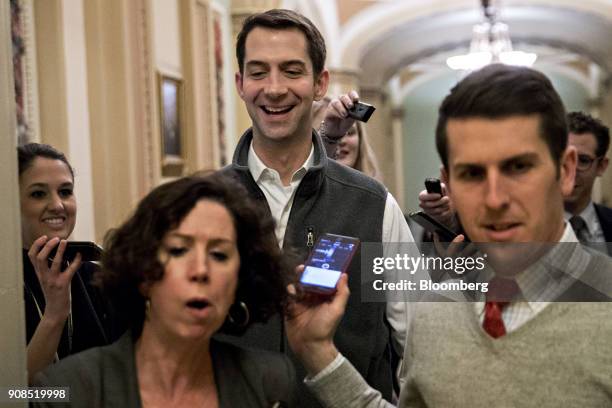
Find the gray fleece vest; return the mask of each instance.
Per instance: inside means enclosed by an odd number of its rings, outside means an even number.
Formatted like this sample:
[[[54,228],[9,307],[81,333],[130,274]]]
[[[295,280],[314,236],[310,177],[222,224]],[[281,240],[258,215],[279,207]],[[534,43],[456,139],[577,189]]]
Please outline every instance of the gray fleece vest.
[[[362,242],[381,242],[383,218],[387,192],[383,185],[362,173],[328,159],[319,136],[313,132],[314,154],[314,166],[310,168],[297,189],[289,218],[284,241],[284,249],[297,252],[301,260],[305,260],[309,252],[309,232],[315,240],[319,234],[330,233],[356,237]],[[361,255],[359,250],[353,258],[348,272],[351,295],[343,318],[337,330],[335,342],[340,352],[351,362],[370,385],[379,390],[387,397],[391,398],[392,372],[390,365],[390,332],[385,319],[386,303],[361,303]],[[281,319],[276,317],[263,325],[254,325],[242,337],[231,340],[240,345],[290,353],[287,346]],[[250,128],[241,138],[235,152],[232,164],[222,170],[237,178],[248,190],[251,196],[269,209],[264,195],[255,182],[248,168],[248,149],[253,136]],[[301,383],[306,372],[292,355],[295,363],[302,393],[300,406],[319,406]]]

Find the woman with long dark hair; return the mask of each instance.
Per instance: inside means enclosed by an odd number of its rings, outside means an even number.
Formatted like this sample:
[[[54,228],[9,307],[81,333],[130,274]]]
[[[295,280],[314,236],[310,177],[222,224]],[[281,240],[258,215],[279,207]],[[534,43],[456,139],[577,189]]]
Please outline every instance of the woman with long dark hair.
[[[79,254],[69,265],[64,259],[64,252],[76,222],[77,206],[74,190],[74,172],[64,154],[49,145],[31,143],[18,147],[19,178],[24,274],[24,291],[26,312],[27,358],[28,376],[30,381],[36,373],[58,359],[91,347],[107,344],[109,340],[108,313],[100,293],[91,284],[96,265],[88,262],[82,262]]]

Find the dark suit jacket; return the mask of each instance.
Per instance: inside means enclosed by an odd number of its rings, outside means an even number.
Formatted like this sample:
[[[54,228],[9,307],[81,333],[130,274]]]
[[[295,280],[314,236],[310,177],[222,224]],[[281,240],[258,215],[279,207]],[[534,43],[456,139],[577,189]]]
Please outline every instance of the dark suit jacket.
[[[95,348],[71,356],[50,367],[35,377],[35,386],[70,387],[70,403],[33,403],[33,406],[55,408],[63,406],[82,407],[118,408],[141,407],[134,353],[134,342],[129,331],[116,342],[109,346]],[[211,343],[211,353],[220,407],[272,407],[276,401],[283,401],[285,406],[291,407],[295,405],[294,397],[295,377],[293,366],[287,357],[278,353],[248,350],[214,340]]]
[[[594,204],[596,213],[603,231],[605,239],[608,243],[612,242],[612,208],[606,207],[598,204]],[[609,250],[610,253],[610,247]]]

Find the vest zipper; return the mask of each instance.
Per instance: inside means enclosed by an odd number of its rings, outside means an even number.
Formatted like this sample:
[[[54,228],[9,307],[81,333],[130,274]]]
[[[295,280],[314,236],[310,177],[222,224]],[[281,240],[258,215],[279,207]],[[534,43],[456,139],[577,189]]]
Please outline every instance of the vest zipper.
[[[314,245],[314,229],[312,226],[308,226],[310,227],[307,227],[307,236],[306,245],[308,248],[312,248]]]

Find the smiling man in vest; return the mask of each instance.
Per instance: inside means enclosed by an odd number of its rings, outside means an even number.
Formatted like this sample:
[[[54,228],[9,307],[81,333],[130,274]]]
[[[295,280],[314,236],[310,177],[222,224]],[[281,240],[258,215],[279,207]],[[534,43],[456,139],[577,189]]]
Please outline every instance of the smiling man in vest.
[[[328,233],[357,237],[363,242],[413,242],[413,237],[394,198],[383,185],[359,172],[328,159],[321,139],[311,126],[313,102],[325,97],[330,75],[325,68],[325,43],[318,29],[304,16],[289,10],[271,10],[247,18],[238,36],[236,52],[239,68],[236,78],[237,90],[246,107],[253,124],[243,135],[237,145],[232,162],[224,171],[236,177],[263,206],[269,209],[276,222],[276,234],[282,248],[298,253],[304,260],[319,234]],[[359,296],[361,283],[360,254],[356,253],[349,268],[349,285],[356,295],[347,305],[346,313],[339,325],[336,337],[337,346],[370,385],[391,398],[393,372],[390,359],[392,343],[401,356],[405,329],[405,305],[400,303],[362,303]],[[280,351],[287,349],[282,321],[273,319],[267,324],[254,327],[243,338],[243,344]],[[341,138],[354,121],[345,115],[329,125],[327,137]],[[301,406],[319,406],[306,389],[302,387]],[[298,374],[304,372],[298,363]]]

